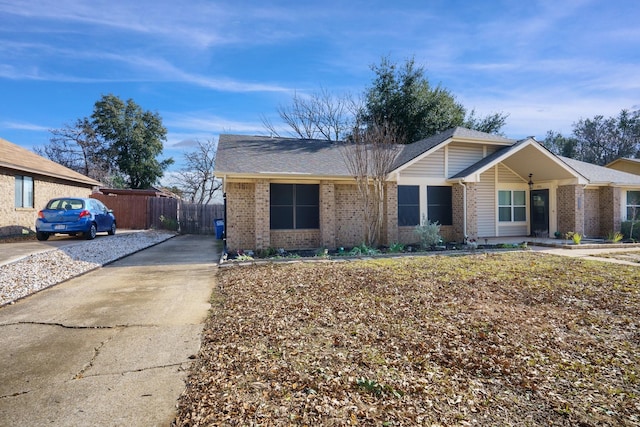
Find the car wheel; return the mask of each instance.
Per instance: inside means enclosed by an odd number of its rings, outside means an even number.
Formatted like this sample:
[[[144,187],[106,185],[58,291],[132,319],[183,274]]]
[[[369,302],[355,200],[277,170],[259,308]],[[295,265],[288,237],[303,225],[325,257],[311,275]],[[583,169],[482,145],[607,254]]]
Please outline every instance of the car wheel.
[[[97,233],[97,229],[95,224],[92,223],[88,232],[85,233],[85,237],[87,240],[91,240],[95,238]]]
[[[50,236],[50,234],[45,232],[37,232],[36,235],[37,240],[42,241],[47,241]]]
[[[116,224],[117,223],[113,222],[109,231],[108,230],[108,235],[115,235],[116,231]]]

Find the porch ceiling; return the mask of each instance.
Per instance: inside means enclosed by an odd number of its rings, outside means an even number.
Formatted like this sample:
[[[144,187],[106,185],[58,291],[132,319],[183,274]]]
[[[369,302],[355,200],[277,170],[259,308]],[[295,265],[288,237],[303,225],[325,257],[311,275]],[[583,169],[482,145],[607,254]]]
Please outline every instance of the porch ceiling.
[[[532,145],[529,145],[514,153],[502,160],[502,163],[524,179],[528,180],[529,174],[533,174],[532,180],[536,182],[556,180],[566,180],[579,178],[579,174],[573,171],[567,166],[547,153]]]

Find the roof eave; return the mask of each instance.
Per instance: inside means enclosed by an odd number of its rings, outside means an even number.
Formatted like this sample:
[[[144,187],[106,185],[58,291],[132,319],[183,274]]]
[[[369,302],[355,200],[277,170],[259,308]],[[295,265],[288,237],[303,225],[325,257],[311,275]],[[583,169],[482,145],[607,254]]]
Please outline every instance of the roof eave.
[[[0,162],[0,167],[28,173],[36,175],[45,176],[53,178],[61,179],[67,181],[73,182],[80,183],[93,186],[98,186],[102,185],[102,183],[93,179],[86,177],[86,179],[80,179],[59,174],[49,172],[45,172],[41,170],[10,164],[4,162]]]

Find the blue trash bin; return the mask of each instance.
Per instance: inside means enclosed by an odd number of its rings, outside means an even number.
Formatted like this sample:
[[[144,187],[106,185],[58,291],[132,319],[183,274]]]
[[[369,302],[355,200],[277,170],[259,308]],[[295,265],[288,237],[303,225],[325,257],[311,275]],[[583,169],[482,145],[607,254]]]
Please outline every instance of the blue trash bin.
[[[215,229],[216,235],[216,239],[221,239],[223,238],[224,230],[224,220],[222,219],[215,219],[214,222]]]

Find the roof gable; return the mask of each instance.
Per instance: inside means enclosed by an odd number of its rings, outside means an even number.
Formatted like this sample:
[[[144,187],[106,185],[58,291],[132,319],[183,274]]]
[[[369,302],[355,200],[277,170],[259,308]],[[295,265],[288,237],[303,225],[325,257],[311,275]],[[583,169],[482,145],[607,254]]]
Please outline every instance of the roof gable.
[[[600,166],[566,157],[560,157],[563,161],[579,172],[587,178],[591,184],[598,185],[640,186],[640,175],[624,172],[606,167]]]
[[[41,156],[8,141],[0,138],[0,167],[11,169],[21,172],[36,174],[94,186],[101,184],[97,181]]]

